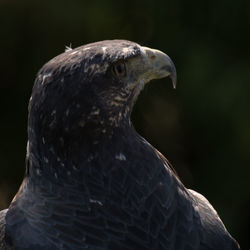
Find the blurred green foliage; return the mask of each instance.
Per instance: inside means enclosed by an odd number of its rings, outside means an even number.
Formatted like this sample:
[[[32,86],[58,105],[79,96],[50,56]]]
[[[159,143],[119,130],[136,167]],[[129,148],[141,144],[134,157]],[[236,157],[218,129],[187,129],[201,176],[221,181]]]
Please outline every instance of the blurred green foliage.
[[[247,249],[250,226],[250,190],[249,186],[250,168],[250,65],[250,1],[240,0],[236,2],[231,0],[191,1],[180,0],[136,1],[104,1],[100,0],[84,1],[43,0],[37,1],[0,0],[0,45],[1,49],[0,86],[0,208],[6,207],[17,190],[23,177],[26,142],[27,105],[36,73],[44,63],[64,50],[65,46],[77,47],[83,44],[99,40],[119,38],[131,40],[150,47],[157,48],[167,53],[175,63],[178,75],[178,87],[176,91],[171,88],[171,83],[169,79],[154,81],[145,88],[140,97],[132,115],[133,122],[138,131],[167,157],[177,170],[185,185],[204,194],[216,208],[232,235],[239,241],[243,248]]]

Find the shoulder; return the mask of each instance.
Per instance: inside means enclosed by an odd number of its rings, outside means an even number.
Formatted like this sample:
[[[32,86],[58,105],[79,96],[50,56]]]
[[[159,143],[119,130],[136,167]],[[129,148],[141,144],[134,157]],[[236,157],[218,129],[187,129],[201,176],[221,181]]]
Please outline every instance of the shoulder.
[[[1,210],[0,213],[0,249],[4,249],[5,247],[5,243],[4,239],[5,235],[5,217],[8,210],[9,209],[4,209],[6,210]]]
[[[223,249],[231,249],[233,250],[240,249],[238,244],[229,233],[220,218],[217,212],[205,197],[199,193],[193,190],[188,189],[190,195],[193,201],[193,205],[195,209],[199,215],[202,228],[202,244],[205,246],[209,245],[209,246],[213,245],[214,248]]]

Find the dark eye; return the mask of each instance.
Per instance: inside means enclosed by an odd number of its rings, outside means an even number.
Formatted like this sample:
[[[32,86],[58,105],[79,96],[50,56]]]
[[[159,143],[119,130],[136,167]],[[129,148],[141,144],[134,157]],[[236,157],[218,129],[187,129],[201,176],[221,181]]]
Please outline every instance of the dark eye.
[[[124,62],[120,62],[115,64],[112,66],[112,71],[113,75],[120,78],[126,76],[126,66]]]

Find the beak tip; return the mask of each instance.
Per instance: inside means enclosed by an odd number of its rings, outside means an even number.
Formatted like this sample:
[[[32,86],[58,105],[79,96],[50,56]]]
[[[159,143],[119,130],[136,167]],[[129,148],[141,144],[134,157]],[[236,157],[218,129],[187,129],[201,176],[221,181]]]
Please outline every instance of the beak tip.
[[[176,82],[173,81],[172,85],[173,83],[173,89],[176,89]]]
[[[173,89],[176,89],[177,81],[176,71],[170,75],[170,77],[172,81]]]
[[[170,75],[169,75],[172,81],[173,89],[176,89],[177,81],[177,74],[175,66],[173,62],[169,56],[168,58],[170,65],[170,69],[169,71]]]

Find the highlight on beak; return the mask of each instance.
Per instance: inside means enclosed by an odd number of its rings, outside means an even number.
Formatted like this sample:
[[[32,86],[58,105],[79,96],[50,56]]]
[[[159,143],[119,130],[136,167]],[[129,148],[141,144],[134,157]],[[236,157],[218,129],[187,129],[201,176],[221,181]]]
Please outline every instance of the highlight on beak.
[[[144,50],[148,60],[150,67],[151,79],[158,79],[170,76],[174,90],[176,88],[177,78],[176,70],[175,66],[170,57],[166,54],[159,50],[153,49],[146,47],[142,47]]]

